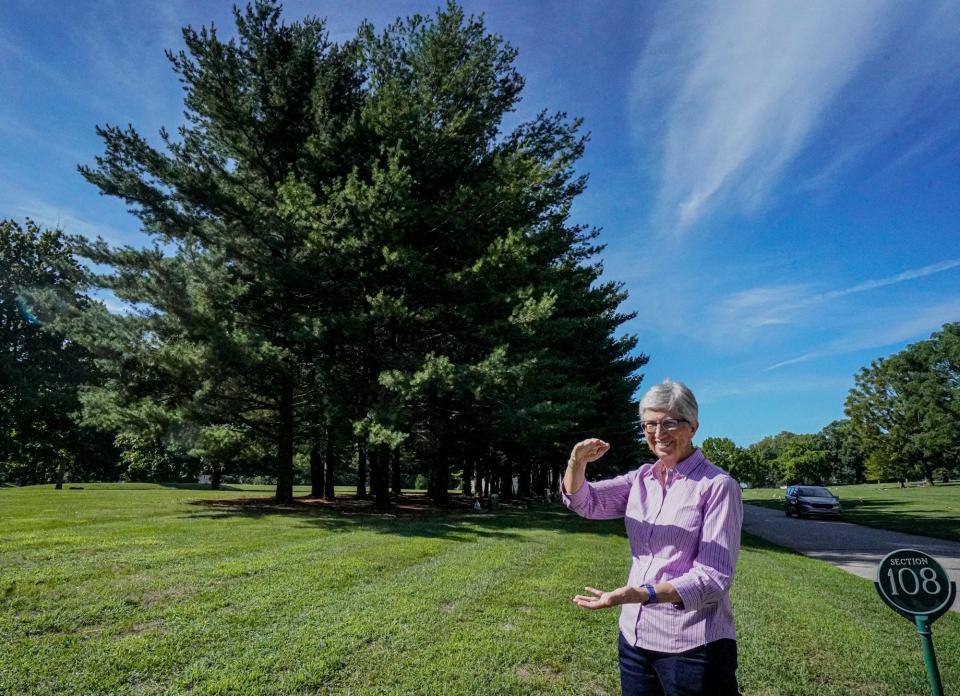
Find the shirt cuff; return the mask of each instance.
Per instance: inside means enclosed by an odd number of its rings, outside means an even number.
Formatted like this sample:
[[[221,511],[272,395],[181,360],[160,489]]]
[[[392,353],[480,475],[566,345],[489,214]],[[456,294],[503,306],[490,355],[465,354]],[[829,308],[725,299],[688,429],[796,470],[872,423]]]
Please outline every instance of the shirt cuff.
[[[680,603],[685,610],[695,610],[701,608],[703,592],[700,584],[696,578],[676,578],[669,581],[680,596]]]
[[[568,494],[562,481],[561,482],[560,489],[562,500],[570,509],[575,509],[585,503],[589,495],[588,488],[589,484],[586,480],[574,494]]]

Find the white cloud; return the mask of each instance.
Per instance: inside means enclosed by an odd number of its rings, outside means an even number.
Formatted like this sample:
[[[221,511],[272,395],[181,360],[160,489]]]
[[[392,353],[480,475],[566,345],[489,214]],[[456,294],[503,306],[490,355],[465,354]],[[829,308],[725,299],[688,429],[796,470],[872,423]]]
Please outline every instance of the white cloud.
[[[948,259],[942,261],[881,278],[867,280],[848,287],[835,290],[817,292],[811,284],[794,284],[754,288],[734,293],[709,310],[709,335],[718,343],[740,345],[756,340],[761,331],[769,328],[807,322],[813,317],[822,315],[823,307],[844,297],[926,277],[960,267],[960,260]],[[818,357],[822,354],[818,351],[778,363],[770,369],[808,360]],[[882,345],[900,340],[895,338]]]
[[[659,12],[642,57],[634,73],[632,104],[634,131],[638,144],[659,153],[658,206],[661,228],[680,234],[722,207],[749,210],[764,204],[788,168],[795,165],[817,134],[827,130],[836,136],[827,162],[822,155],[813,157],[817,170],[848,167],[868,147],[874,147],[925,108],[917,97],[929,92],[930,83],[949,73],[943,66],[958,63],[957,52],[949,48],[958,30],[951,28],[958,13],[948,2],[925,4],[923,13],[908,13],[909,6],[885,0],[778,2],[751,0],[732,3],[715,0],[709,3],[673,4]],[[868,97],[868,106],[856,110],[861,121],[843,122],[844,96]],[[877,69],[888,49],[911,58]],[[869,90],[862,76],[870,74]]]
[[[960,320],[960,298],[954,298],[932,306],[921,309],[904,309],[894,313],[888,311],[883,321],[875,321],[872,316],[861,326],[855,329],[850,333],[802,355],[778,362],[767,367],[764,371],[771,371],[792,365],[832,356],[885,347],[916,339],[926,338],[929,334],[941,328],[944,323]]]
[[[144,238],[141,234],[124,233],[110,226],[89,222],[83,215],[63,206],[47,202],[31,194],[6,188],[4,194],[0,195],[0,205],[5,215],[16,219],[29,218],[43,226],[52,229],[62,229],[65,233],[82,235],[92,240],[100,236],[110,243],[116,245],[130,244],[140,241]]]
[[[698,402],[702,405],[721,402],[735,398],[771,394],[803,393],[810,392],[816,393],[846,387],[851,381],[850,376],[810,376],[803,379],[787,378],[766,379],[744,378],[728,381],[707,382],[697,388]]]
[[[825,301],[856,293],[867,291],[890,285],[931,275],[955,268],[960,266],[960,260],[951,259],[932,264],[916,269],[911,269],[892,276],[866,281],[845,289],[825,293],[812,299],[817,302]]]
[[[113,314],[127,315],[133,312],[131,304],[118,298],[112,291],[106,290],[98,290],[90,295],[96,300],[102,302],[108,311]]]

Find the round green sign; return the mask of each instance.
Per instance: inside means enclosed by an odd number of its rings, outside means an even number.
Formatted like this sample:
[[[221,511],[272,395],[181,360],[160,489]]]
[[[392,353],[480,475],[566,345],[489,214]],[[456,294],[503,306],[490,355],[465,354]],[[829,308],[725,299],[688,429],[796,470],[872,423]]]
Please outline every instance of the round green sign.
[[[902,613],[916,616],[938,614],[948,609],[954,595],[952,584],[943,567],[933,558],[924,552],[912,549],[899,549],[888,554],[879,564],[876,583],[878,591],[886,603]]]

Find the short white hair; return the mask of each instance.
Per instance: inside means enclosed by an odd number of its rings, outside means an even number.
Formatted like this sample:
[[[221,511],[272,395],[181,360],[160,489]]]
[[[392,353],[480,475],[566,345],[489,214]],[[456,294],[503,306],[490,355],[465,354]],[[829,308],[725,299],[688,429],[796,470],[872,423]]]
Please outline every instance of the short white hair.
[[[640,413],[641,419],[647,410],[667,413],[681,418],[691,423],[698,423],[698,403],[693,393],[685,384],[666,379],[661,383],[654,386],[643,396],[640,402]]]

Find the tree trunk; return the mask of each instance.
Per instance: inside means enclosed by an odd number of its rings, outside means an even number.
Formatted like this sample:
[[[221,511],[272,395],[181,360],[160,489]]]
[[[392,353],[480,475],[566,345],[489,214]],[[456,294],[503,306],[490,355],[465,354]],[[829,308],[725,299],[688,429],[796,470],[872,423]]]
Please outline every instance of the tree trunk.
[[[221,481],[222,467],[217,463],[212,463],[211,466],[211,490],[220,490]]]
[[[325,465],[323,495],[325,500],[335,500],[335,476],[337,467],[336,456],[336,451],[332,427],[328,427],[327,432],[325,455]]]
[[[388,467],[389,449],[383,445],[378,445],[372,450],[370,463],[371,473],[371,487],[374,497],[375,508],[382,510],[388,509],[392,506],[389,494]]]
[[[323,480],[324,470],[321,454],[319,439],[315,437],[312,442],[309,457],[309,462],[311,477],[311,498],[319,498],[323,497]]]
[[[399,447],[393,450],[392,449],[391,468],[391,486],[393,495],[397,497],[402,495],[402,484],[400,464],[401,464],[401,453]]]
[[[430,472],[430,496],[433,501],[438,504],[446,504],[449,500],[449,463],[446,456],[447,448],[442,441],[440,446],[435,453]]]
[[[285,379],[280,386],[279,405],[278,451],[276,500],[281,503],[293,503],[293,469],[294,447],[294,387],[292,382]]]
[[[57,466],[56,473],[56,477],[55,490],[62,490],[63,486],[64,478],[64,470],[63,463],[59,462]]]
[[[463,496],[468,497],[472,495],[472,487],[471,483],[474,469],[471,463],[466,459],[464,459],[462,465],[463,476],[462,477],[462,492]]]
[[[506,499],[513,497],[513,491],[512,468],[511,461],[508,456],[501,457],[500,466],[501,489],[500,494],[501,498]]]
[[[366,485],[367,479],[367,456],[366,449],[358,442],[357,447],[358,460],[357,475],[357,490],[356,494],[358,498],[364,499],[368,498]]]
[[[549,490],[550,486],[548,480],[548,467],[542,463],[539,463],[534,466],[533,477],[533,491],[536,496],[542,496],[544,492]]]
[[[520,466],[519,473],[518,490],[517,495],[522,498],[527,498],[531,497],[531,479],[532,475],[531,466],[529,463],[525,463]],[[538,492],[542,494],[542,490]]]

